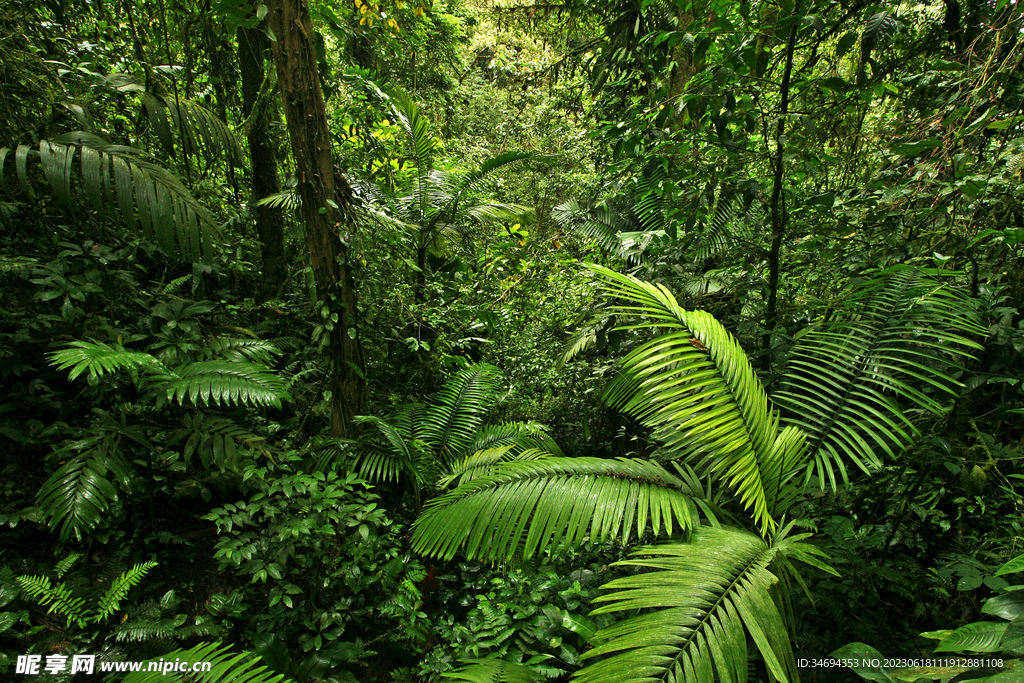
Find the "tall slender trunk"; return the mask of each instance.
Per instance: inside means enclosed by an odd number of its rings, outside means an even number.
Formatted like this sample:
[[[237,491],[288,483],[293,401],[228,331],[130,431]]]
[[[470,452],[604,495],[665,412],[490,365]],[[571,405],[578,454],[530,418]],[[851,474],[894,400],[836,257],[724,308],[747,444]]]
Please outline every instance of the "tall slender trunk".
[[[326,110],[318,74],[313,29],[307,0],[268,0],[267,21],[276,38],[272,45],[285,116],[292,146],[305,231],[305,239],[321,309],[321,320],[329,332],[331,361],[331,433],[337,437],[354,433],[353,417],[359,412],[364,389],[362,353],[358,330],[356,294],[347,252],[339,233],[352,230],[352,192],[344,177],[334,169]]]
[[[787,220],[783,197],[785,140],[784,136],[790,98],[793,61],[797,34],[800,23],[800,2],[797,3],[786,48],[785,65],[780,90],[780,104],[776,132],[776,153],[773,162],[773,184],[770,202],[770,211],[772,231],[772,239],[768,255],[769,269],[767,309],[763,345],[765,351],[762,364],[763,369],[767,371],[771,366],[771,337],[778,323],[778,296],[782,241],[785,233]]]
[[[266,79],[264,64],[270,47],[268,38],[262,29],[239,27],[237,37],[239,61],[242,80],[243,115],[247,121],[247,139],[252,171],[252,205],[264,198],[280,192],[277,161],[269,130],[275,111],[265,96],[261,99]],[[263,269],[260,294],[263,299],[274,297],[282,287],[286,276],[284,244],[284,221],[281,207],[255,206],[257,232],[260,243]]]

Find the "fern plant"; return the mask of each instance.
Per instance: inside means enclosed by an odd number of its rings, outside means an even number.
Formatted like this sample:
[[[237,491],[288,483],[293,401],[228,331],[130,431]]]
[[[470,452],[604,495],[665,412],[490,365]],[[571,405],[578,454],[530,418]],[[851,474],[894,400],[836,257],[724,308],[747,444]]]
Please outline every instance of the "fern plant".
[[[290,398],[284,382],[260,361],[270,358],[267,343],[221,339],[191,352],[204,360],[190,360],[171,366],[152,353],[128,350],[118,344],[79,341],[51,354],[52,362],[73,380],[85,375],[92,384],[109,375],[124,374],[139,389],[143,404],[156,411],[171,404],[193,407],[197,412],[181,416],[182,428],[165,445],[179,448],[185,464],[198,452],[205,467],[224,468],[238,467],[240,455],[258,450],[263,440],[228,418],[200,412],[231,405],[252,408],[277,407]],[[158,450],[145,429],[127,422],[127,411],[110,412],[97,408],[95,427],[84,438],[68,442],[62,447],[63,463],[45,482],[36,498],[43,515],[64,540],[73,535],[79,537],[97,527],[127,487],[134,469],[123,447],[130,443],[142,454],[156,454]],[[181,360],[178,348],[171,357]]]
[[[782,382],[781,403],[791,406],[819,395],[822,414],[776,409],[740,345],[710,314],[682,309],[667,288],[592,265],[602,278],[614,315],[635,321],[627,327],[661,332],[623,359],[623,371],[608,387],[606,399],[642,421],[661,445],[652,459],[547,458],[534,462],[507,462],[430,502],[414,526],[413,547],[420,552],[447,558],[459,552],[485,561],[537,555],[559,542],[610,539],[631,543],[649,533],[669,541],[641,548],[625,564],[643,571],[608,584],[597,613],[618,614],[622,620],[593,634],[580,679],[587,681],[684,681],[694,683],[747,680],[748,641],[754,643],[773,681],[799,680],[783,613],[784,587],[800,581],[794,561],[833,573],[819,550],[786,519],[804,491],[809,469],[818,461],[862,458],[866,433],[891,440],[893,455],[904,442],[895,427],[913,420],[898,407],[901,401],[938,410],[939,399],[926,394],[920,384],[943,390],[954,384],[948,368],[975,346],[968,336],[980,330],[962,297],[908,269],[888,274],[870,288],[888,315],[866,315],[868,322],[887,321],[897,332],[874,347],[851,331],[849,340],[835,328],[807,333],[793,360],[797,372]],[[719,523],[695,472],[728,489],[750,516],[747,525],[727,526]],[[819,359],[837,347],[836,366],[820,363],[816,374],[798,360],[809,355]],[[860,317],[845,323],[860,330]],[[670,474],[669,463],[684,477]]]

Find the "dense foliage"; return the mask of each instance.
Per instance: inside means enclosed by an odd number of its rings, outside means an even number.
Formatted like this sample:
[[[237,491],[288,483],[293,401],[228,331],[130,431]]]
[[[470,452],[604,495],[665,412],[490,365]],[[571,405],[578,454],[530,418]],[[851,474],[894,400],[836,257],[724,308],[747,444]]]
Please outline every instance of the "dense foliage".
[[[684,0],[534,3],[470,0],[142,0],[138,3],[7,0],[0,14],[0,535],[0,673],[20,677],[31,654],[40,668],[24,680],[381,681],[939,681],[1024,680],[1024,497],[1024,86],[1024,14],[1013,0],[902,3]],[[127,673],[114,664],[156,660],[212,664],[202,675]],[[74,674],[64,663],[84,653],[113,668]]]

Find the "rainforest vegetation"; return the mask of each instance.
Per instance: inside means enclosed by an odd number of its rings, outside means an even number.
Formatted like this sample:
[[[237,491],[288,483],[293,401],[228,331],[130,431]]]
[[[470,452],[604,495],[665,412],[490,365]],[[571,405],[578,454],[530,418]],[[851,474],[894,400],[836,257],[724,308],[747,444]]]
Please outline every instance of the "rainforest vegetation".
[[[0,0],[0,678],[19,681],[490,682],[1024,681],[1024,13],[1016,0],[753,0],[86,0]],[[131,672],[124,662],[210,663],[208,671]],[[72,670],[76,655],[94,656],[94,671]]]

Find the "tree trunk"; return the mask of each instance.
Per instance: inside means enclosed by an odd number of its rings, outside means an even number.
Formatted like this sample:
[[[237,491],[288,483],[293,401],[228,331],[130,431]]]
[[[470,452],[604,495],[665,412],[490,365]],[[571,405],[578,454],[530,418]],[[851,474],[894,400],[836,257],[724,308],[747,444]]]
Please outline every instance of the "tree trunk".
[[[786,228],[787,219],[783,195],[785,152],[784,135],[790,97],[791,80],[797,33],[801,21],[793,20],[786,49],[785,64],[780,90],[780,104],[776,130],[776,154],[773,163],[773,185],[770,203],[770,212],[772,231],[772,240],[768,254],[769,268],[766,321],[763,339],[764,355],[761,367],[767,372],[771,366],[771,337],[778,323],[778,297],[782,242]],[[800,17],[800,1],[796,5],[795,16]]]
[[[356,294],[345,247],[339,233],[352,230],[352,193],[345,178],[334,170],[326,110],[318,75],[313,30],[307,0],[269,0],[267,21],[276,38],[272,45],[287,126],[291,140],[305,232],[305,239],[321,309],[321,319],[329,335],[331,351],[331,431],[334,436],[353,435],[353,417],[359,413],[364,387],[361,343],[358,335]]]
[[[267,99],[260,99],[265,79],[264,63],[270,42],[262,29],[239,27],[237,36],[239,60],[242,82],[243,115],[247,121],[247,139],[252,171],[252,206],[259,200],[280,192],[277,164],[274,148],[271,143],[269,127],[273,119],[274,110]],[[260,243],[263,269],[260,295],[263,300],[278,295],[286,277],[284,242],[284,222],[281,207],[255,206],[257,232]]]

